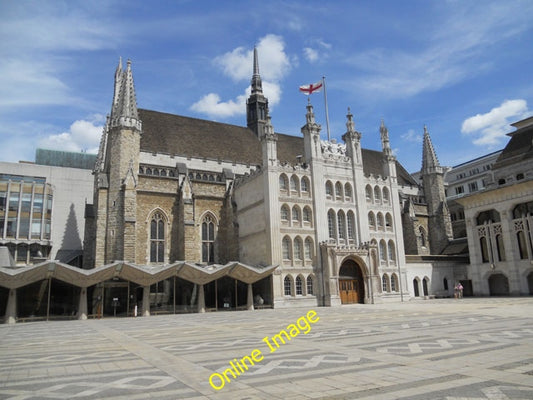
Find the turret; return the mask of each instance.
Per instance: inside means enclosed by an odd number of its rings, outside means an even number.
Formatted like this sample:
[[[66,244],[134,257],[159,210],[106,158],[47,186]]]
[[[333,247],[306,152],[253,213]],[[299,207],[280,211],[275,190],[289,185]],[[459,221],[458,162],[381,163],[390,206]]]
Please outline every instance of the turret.
[[[311,105],[310,101],[308,97],[308,101],[306,117],[306,123],[301,129],[301,131],[304,136],[304,149],[306,162],[310,163],[312,159],[315,159],[321,156],[321,149],[320,138],[321,124],[316,123],[312,103]]]

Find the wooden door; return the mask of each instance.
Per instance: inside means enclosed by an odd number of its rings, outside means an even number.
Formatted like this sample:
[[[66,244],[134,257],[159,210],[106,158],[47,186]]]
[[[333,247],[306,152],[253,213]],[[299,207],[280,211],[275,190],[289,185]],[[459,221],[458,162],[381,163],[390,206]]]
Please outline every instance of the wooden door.
[[[339,285],[341,301],[342,304],[349,304],[358,303],[357,280],[339,280]]]

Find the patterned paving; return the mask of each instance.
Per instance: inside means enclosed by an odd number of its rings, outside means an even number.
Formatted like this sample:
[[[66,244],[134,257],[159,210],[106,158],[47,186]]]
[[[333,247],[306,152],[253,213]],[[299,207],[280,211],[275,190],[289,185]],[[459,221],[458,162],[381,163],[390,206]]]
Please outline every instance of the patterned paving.
[[[307,313],[308,309],[272,310],[157,316],[147,318],[25,323],[13,325],[0,325],[0,399],[211,399],[416,399],[464,400],[469,399],[533,399],[533,298],[487,298],[479,299],[413,301],[400,304],[343,306],[339,308],[314,308],[320,318],[306,335],[302,332],[288,339],[272,352],[262,339],[266,336],[272,337]],[[255,349],[261,350],[263,359],[245,368],[228,370]],[[225,370],[230,380],[218,392],[208,383],[212,373],[223,375]]]

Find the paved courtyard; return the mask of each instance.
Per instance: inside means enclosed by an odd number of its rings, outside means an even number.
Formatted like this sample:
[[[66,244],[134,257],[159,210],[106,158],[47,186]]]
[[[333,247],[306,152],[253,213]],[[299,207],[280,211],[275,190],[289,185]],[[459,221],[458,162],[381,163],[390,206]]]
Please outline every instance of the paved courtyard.
[[[310,398],[351,399],[533,399],[533,298],[477,298],[416,301],[386,305],[355,305],[338,308],[314,308],[319,319],[307,334],[304,319],[296,327],[286,328],[308,313],[309,309],[270,310],[158,316],[139,318],[27,323],[0,326],[0,399],[186,399],[306,399]],[[284,328],[292,337],[271,353],[263,337],[277,335]],[[263,357],[247,370],[238,361],[258,349]],[[225,373],[231,380],[217,391],[208,382],[214,372],[214,386],[223,385],[219,378],[230,365],[231,360],[235,368]]]

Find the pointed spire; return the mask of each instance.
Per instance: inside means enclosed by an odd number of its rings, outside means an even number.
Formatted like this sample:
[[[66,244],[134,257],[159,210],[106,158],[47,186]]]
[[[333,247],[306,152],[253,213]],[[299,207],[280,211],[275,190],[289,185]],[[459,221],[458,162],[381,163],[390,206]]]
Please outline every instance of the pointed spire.
[[[308,103],[306,107],[307,108],[306,119],[307,124],[313,125],[311,124],[316,124],[314,112],[313,107],[310,101],[309,96],[308,98]]]
[[[121,58],[115,76],[115,90],[114,101],[111,116],[111,127],[122,126],[134,127],[141,131],[141,122],[139,121],[133,77],[131,66],[131,60],[127,60],[127,66],[125,71],[121,71],[122,61]]]
[[[424,125],[423,147],[422,166],[422,174],[426,174],[436,172],[442,173],[442,168],[439,163],[428,131],[426,125]]]
[[[380,130],[382,146],[382,150],[384,154],[388,157],[392,156],[392,150],[390,146],[390,144],[388,130],[384,123],[384,122],[383,118],[381,121]]]
[[[261,94],[263,93],[262,88],[262,83],[261,78],[259,72],[259,67],[258,56],[257,47],[254,47],[253,56],[253,74],[251,82],[251,91],[252,95],[255,94]]]

